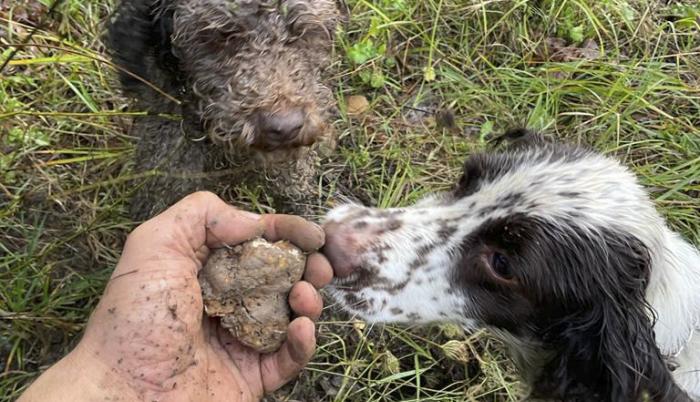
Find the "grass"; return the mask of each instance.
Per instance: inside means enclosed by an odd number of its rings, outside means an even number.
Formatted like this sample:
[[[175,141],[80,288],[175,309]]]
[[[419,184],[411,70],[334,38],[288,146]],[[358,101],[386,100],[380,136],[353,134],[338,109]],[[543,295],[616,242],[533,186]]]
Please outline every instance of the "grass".
[[[427,192],[451,187],[467,154],[485,148],[488,137],[514,125],[527,125],[568,141],[588,144],[620,158],[638,174],[672,227],[700,245],[700,8],[695,1],[617,0],[508,0],[472,1],[450,0],[349,0],[352,18],[337,46],[338,72],[337,97],[343,111],[346,95],[364,95],[370,102],[370,111],[360,116],[342,115],[336,125],[343,134],[339,150],[328,167],[337,178],[328,187],[376,206],[408,205]],[[125,112],[127,104],[119,95],[112,66],[105,59],[99,38],[111,6],[110,2],[66,0],[52,22],[19,51],[0,81],[0,400],[13,400],[38,373],[71,348],[95,304],[116,261],[125,235],[135,225],[126,216],[126,203],[139,178],[130,171],[134,139],[128,136],[129,121],[139,115]],[[517,401],[522,388],[500,345],[485,333],[467,334],[449,325],[421,329],[371,325],[329,317],[319,325],[320,345],[316,358],[299,380],[268,398],[272,400],[375,401]],[[13,44],[19,44],[46,5],[36,0],[0,4],[0,58],[6,58]],[[566,47],[558,50],[555,38],[566,40]]]

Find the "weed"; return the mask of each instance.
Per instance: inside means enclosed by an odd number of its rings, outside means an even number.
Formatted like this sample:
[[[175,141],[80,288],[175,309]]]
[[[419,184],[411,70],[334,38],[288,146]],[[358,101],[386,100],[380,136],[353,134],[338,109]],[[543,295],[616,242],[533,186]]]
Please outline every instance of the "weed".
[[[318,185],[375,206],[407,205],[429,192],[449,189],[456,179],[467,154],[484,149],[490,136],[514,125],[528,125],[570,142],[590,144],[598,150],[618,156],[637,173],[672,226],[696,244],[700,244],[700,44],[697,1],[676,1],[670,6],[654,0],[473,1],[447,0],[350,0],[351,22],[337,46],[341,65],[337,98],[363,94],[370,102],[370,109],[360,116],[342,116],[337,125],[343,134],[337,154],[326,167],[331,178]],[[127,112],[99,39],[109,14],[110,2],[66,0],[53,21],[20,50],[0,81],[0,395],[2,400],[14,400],[27,384],[75,343],[117,260],[125,235],[134,226],[125,215],[125,206],[140,177],[130,171],[134,139],[128,135],[129,122],[143,113]],[[448,326],[417,328],[371,325],[338,317],[331,305],[319,326],[319,348],[314,361],[298,380],[267,398],[271,400],[366,401],[518,401],[523,390],[500,345],[485,333],[465,334]],[[46,10],[46,5],[33,0],[0,3],[0,62],[28,32],[38,17],[25,10]],[[258,211],[268,211],[264,189],[250,189],[245,199],[232,200],[236,205]],[[447,113],[451,123],[444,128],[435,117]],[[563,55],[553,56],[548,45],[557,42]]]

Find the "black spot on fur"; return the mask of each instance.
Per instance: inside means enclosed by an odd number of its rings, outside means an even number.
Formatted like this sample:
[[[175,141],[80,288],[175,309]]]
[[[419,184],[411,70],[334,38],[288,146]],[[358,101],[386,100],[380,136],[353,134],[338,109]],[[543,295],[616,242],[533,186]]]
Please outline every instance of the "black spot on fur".
[[[389,231],[395,231],[401,228],[403,224],[403,222],[398,219],[390,219],[386,224],[386,229]]]
[[[385,253],[391,249],[388,245],[382,243],[372,248],[377,258],[377,263],[382,264],[383,264],[388,260]]]
[[[390,210],[374,210],[373,212],[373,216],[378,218],[387,219],[396,218],[401,215],[404,211],[401,209],[394,209]]]
[[[419,256],[426,257],[437,247],[437,243],[429,243],[419,247],[417,250],[417,255]]]
[[[362,265],[360,266],[356,266],[352,268],[352,271],[355,276],[355,279],[351,281],[344,284],[343,288],[349,291],[354,291],[373,286],[377,283],[378,271],[379,271],[377,267],[370,265]]]
[[[437,233],[439,239],[441,243],[444,243],[451,239],[454,234],[455,234],[457,230],[457,226],[447,226],[447,225],[440,228]]]
[[[485,217],[490,214],[501,208],[501,206],[499,205],[488,205],[478,210],[477,215],[481,218]]]
[[[570,191],[564,191],[562,192],[558,192],[557,195],[567,198],[575,198],[580,197],[581,193],[580,192]]]
[[[501,199],[498,203],[502,208],[506,209],[515,207],[518,204],[522,202],[524,198],[522,193],[509,193]]]
[[[420,268],[426,265],[428,260],[424,257],[426,256],[419,255],[415,260],[410,263],[409,264],[409,270],[411,271],[415,271]]]
[[[415,312],[411,312],[406,315],[407,319],[416,321],[421,319],[422,318],[421,315]]]
[[[368,226],[368,223],[365,221],[358,221],[353,224],[353,228],[358,230],[361,229],[362,229]]]
[[[359,300],[355,294],[349,293],[344,296],[345,300],[345,302],[349,305],[354,305]]]

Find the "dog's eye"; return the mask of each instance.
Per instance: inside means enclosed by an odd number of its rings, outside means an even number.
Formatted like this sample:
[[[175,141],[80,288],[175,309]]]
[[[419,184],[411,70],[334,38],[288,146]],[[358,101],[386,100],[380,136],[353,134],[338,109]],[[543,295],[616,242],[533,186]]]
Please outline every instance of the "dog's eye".
[[[491,258],[491,265],[493,272],[501,278],[507,280],[512,280],[514,276],[509,263],[507,257],[500,253],[494,252]]]

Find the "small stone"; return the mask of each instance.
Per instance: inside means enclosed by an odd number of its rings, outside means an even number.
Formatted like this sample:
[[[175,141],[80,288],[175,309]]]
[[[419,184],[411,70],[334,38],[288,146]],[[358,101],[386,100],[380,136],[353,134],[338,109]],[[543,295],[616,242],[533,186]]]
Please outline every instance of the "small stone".
[[[365,96],[359,95],[353,95],[347,97],[346,101],[347,111],[348,115],[357,115],[365,113],[369,108],[369,102]]]

